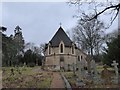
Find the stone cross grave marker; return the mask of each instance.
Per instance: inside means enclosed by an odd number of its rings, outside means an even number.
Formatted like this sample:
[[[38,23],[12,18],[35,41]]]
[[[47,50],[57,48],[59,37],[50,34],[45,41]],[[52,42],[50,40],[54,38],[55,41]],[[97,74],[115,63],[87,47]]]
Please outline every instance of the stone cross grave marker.
[[[118,84],[118,76],[119,78],[118,67],[116,67],[120,64],[116,63],[116,61],[112,61],[114,62],[110,65],[114,66],[115,74],[116,74],[115,79],[115,83]]]
[[[118,63],[115,62],[117,61],[112,61],[114,62],[110,65],[114,66],[115,71],[116,75],[117,78],[118,76],[118,66],[117,68],[118,64]]]

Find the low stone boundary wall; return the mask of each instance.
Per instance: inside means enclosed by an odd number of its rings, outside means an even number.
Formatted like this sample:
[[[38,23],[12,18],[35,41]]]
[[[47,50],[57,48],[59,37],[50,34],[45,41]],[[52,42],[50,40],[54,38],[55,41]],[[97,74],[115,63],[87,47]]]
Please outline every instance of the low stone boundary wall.
[[[65,85],[67,89],[68,90],[72,90],[72,88],[68,81],[62,73],[60,73],[65,83]]]

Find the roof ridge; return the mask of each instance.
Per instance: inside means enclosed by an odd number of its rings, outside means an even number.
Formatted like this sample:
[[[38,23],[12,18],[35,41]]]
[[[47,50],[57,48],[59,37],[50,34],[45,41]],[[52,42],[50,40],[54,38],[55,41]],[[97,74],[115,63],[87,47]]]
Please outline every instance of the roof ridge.
[[[50,41],[53,47],[54,46],[58,46],[61,40],[62,41],[63,41],[66,46],[71,46],[71,42],[73,42],[71,40],[61,26],[58,28],[58,30],[55,34]]]

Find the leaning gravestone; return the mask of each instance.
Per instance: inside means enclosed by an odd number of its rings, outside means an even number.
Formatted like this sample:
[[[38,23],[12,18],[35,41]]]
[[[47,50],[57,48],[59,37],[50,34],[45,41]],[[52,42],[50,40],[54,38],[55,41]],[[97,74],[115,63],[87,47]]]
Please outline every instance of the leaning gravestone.
[[[114,78],[114,83],[117,84],[118,84],[119,75],[118,70],[118,66],[117,68],[118,64],[118,63],[115,62],[117,61],[112,61],[114,62],[110,65],[114,66],[115,74],[116,74]]]

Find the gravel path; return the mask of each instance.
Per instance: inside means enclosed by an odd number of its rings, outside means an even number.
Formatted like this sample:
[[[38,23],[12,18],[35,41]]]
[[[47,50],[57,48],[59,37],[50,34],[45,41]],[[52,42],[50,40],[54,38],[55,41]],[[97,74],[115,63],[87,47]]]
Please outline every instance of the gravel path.
[[[51,84],[51,88],[65,88],[65,85],[63,80],[59,72],[54,72],[53,75],[53,80]]]

